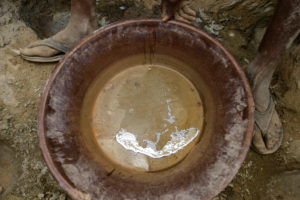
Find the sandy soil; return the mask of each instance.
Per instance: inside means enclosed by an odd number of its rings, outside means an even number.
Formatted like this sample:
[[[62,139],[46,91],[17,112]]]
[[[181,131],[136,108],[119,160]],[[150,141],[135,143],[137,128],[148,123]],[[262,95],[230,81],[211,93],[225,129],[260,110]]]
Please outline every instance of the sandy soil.
[[[10,50],[22,47],[40,37],[46,37],[56,32],[66,24],[70,15],[68,1],[39,0],[1,0],[0,5],[0,199],[7,200],[37,199],[60,200],[69,199],[50,174],[41,156],[38,144],[36,125],[37,113],[41,94],[48,77],[55,66],[54,64],[37,64],[24,61]],[[215,200],[255,200],[259,199],[292,200],[300,199],[300,78],[300,46],[295,43],[285,55],[273,80],[272,89],[284,128],[284,139],[283,144],[279,151],[272,155],[264,156],[259,155],[250,150],[246,160],[234,180]],[[198,12],[197,25],[216,37],[229,49],[242,65],[248,64],[254,56],[258,45],[267,24],[273,12],[276,1],[262,0],[247,0],[243,1],[235,0],[224,0],[223,3],[218,3],[214,0],[208,0]],[[138,17],[154,17],[160,14],[158,0],[119,0],[115,1],[103,0],[97,2],[98,24],[102,26],[117,20]]]

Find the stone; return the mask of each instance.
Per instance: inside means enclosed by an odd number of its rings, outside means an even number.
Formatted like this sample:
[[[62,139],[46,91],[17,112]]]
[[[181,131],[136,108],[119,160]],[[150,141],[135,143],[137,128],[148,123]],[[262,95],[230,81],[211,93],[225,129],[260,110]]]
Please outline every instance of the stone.
[[[59,196],[59,193],[53,193],[50,199],[48,200],[58,200]]]
[[[1,121],[0,122],[0,130],[4,130],[8,129],[8,125],[7,120],[3,120]]]
[[[12,14],[9,12],[5,14],[1,17],[0,18],[0,25],[2,26],[6,25],[10,23],[12,18]]]
[[[38,194],[38,198],[41,199],[45,196],[43,193],[39,193],[41,194]]]
[[[66,200],[66,194],[61,194],[58,199],[59,200]]]

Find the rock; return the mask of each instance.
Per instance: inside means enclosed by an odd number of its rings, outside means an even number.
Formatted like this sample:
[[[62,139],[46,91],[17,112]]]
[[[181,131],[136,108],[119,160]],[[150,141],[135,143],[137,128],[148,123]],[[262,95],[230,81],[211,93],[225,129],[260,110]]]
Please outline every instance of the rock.
[[[107,21],[107,17],[102,17],[100,21],[99,22],[99,23],[101,27],[106,25],[110,22]]]
[[[8,125],[7,120],[3,120],[1,121],[0,122],[0,130],[4,130],[8,129]]]
[[[50,199],[48,200],[58,200],[59,196],[59,193],[53,193]]]
[[[39,193],[41,194],[38,194],[38,198],[41,199],[45,196],[43,193]]]
[[[223,29],[225,27],[219,24],[216,24],[215,21],[210,21],[212,22],[204,26],[204,29],[211,34],[216,35],[216,36],[219,35],[219,31]]]
[[[59,200],[66,200],[66,194],[61,194],[58,199]]]
[[[11,22],[12,18],[12,14],[9,12],[5,14],[1,17],[0,18],[0,25],[2,26],[6,25]]]

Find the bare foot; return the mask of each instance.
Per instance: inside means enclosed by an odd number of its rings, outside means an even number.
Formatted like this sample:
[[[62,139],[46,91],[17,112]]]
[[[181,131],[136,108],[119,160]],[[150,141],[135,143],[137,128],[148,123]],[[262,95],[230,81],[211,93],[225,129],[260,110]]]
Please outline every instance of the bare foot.
[[[162,17],[163,21],[166,21],[172,19],[170,18],[174,18],[177,20],[182,21],[188,23],[190,23],[196,19],[196,12],[190,8],[188,0],[162,0]]]
[[[74,16],[76,17],[71,18],[69,23],[66,28],[59,32],[55,35],[50,38],[53,39],[53,40],[65,46],[70,48],[72,47],[83,38],[87,35],[94,31],[96,28],[95,22],[88,19],[82,18],[78,19],[78,17]],[[26,47],[21,49],[20,48],[20,53],[26,56],[50,57],[55,55],[61,53],[60,51],[50,47],[41,45],[37,46],[36,45],[39,41],[32,43]]]

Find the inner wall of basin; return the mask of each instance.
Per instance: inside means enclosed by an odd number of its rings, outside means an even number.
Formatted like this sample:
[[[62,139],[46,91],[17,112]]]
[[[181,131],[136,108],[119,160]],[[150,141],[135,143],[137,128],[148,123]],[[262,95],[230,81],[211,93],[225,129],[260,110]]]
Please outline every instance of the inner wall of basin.
[[[85,98],[82,115],[82,131],[87,135],[93,135],[94,139],[99,147],[98,151],[109,162],[127,169],[140,171],[151,172],[158,171],[172,167],[184,159],[191,150],[200,139],[203,128],[204,116],[204,107],[198,91],[191,81],[186,78],[179,70],[185,67],[177,65],[183,64],[167,56],[156,56],[156,62],[146,63],[143,55],[136,55],[122,60],[109,67],[98,76],[91,86]]]

